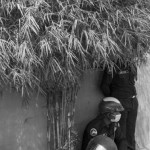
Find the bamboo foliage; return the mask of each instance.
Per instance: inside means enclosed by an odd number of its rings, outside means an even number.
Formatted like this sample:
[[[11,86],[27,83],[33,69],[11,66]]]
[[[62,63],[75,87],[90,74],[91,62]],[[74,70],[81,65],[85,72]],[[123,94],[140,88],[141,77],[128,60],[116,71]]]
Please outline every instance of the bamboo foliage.
[[[149,52],[149,31],[150,23],[149,0],[139,1],[134,5],[131,4],[126,0],[126,4],[120,1],[105,0],[84,0],[82,1],[86,8],[82,7],[80,0],[58,0],[56,1],[52,0],[46,1],[48,0],[19,0],[1,0],[0,5],[0,45],[1,57],[0,61],[1,81],[4,81],[10,84],[14,84],[16,88],[22,90],[22,94],[29,88],[37,88],[42,91],[45,84],[49,87],[53,81],[58,82],[60,87],[64,86],[63,82],[73,83],[77,82],[79,76],[82,71],[88,68],[102,68],[107,65],[112,67],[114,63],[118,58],[121,60],[125,58],[124,62],[131,60],[141,61],[145,59],[145,54]],[[138,48],[135,47],[136,43],[138,44]],[[91,8],[95,5],[95,9]]]

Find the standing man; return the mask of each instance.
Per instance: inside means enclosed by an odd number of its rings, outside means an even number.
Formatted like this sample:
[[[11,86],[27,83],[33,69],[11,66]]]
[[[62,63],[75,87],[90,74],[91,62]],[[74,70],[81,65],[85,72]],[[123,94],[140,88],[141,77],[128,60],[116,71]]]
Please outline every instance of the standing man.
[[[106,96],[111,96],[116,98],[119,99],[125,110],[121,113],[122,115],[121,119],[120,120],[120,125],[123,133],[127,140],[128,144],[128,148],[131,150],[135,150],[135,130],[136,122],[138,107],[138,101],[136,97],[135,79],[137,78],[137,74],[136,67],[130,67],[129,65],[119,64],[119,63],[115,66],[118,66],[114,69],[113,73],[108,73],[110,72],[106,69],[104,72],[103,78],[102,80],[101,89],[105,97]]]

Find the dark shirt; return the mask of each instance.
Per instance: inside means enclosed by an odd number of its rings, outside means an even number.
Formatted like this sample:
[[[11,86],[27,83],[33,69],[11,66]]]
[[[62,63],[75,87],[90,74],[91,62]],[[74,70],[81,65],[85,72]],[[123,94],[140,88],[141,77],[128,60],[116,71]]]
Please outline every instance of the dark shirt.
[[[93,120],[89,122],[84,131],[82,143],[82,149],[80,150],[86,150],[86,148],[90,140],[96,136],[99,135],[107,136],[114,140],[115,140],[117,147],[118,145],[118,150],[126,150],[126,140],[123,135],[120,128],[119,123],[111,123],[105,120],[106,118],[103,116],[99,116],[97,117]]]
[[[108,72],[107,69],[105,69],[102,81],[101,88],[101,89],[103,93],[106,97],[111,96],[119,99],[122,98],[130,98],[135,95],[136,95],[135,82],[135,81],[137,74],[136,70],[134,71],[132,70],[128,67],[123,67],[119,69],[115,69],[117,70],[113,71],[113,74]]]

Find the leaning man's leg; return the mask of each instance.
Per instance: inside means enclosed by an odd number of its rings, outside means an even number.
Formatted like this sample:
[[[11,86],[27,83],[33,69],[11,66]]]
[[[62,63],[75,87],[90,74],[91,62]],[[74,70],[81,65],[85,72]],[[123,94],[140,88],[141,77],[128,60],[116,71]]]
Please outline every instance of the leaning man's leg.
[[[127,128],[126,130],[126,124],[128,112],[129,111],[125,110],[121,113],[121,118],[119,122],[120,124],[121,130],[123,134],[124,137],[126,137],[126,132]]]
[[[129,146],[131,150],[135,150],[135,129],[137,116],[138,104],[137,98],[135,96],[135,98],[130,100],[132,100],[132,108],[128,113],[128,115],[126,125],[126,129],[127,133],[126,131],[126,136]]]

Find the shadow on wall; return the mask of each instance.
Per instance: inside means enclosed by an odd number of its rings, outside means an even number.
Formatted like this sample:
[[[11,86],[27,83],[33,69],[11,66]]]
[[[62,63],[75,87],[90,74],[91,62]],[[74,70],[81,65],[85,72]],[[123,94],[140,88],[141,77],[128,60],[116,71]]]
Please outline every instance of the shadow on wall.
[[[46,103],[45,98],[39,96],[37,99],[35,94],[33,96],[29,102],[29,104],[27,108],[23,108],[22,105],[22,98],[18,93],[5,89],[7,90],[4,90],[0,97],[0,150],[45,150],[47,149],[47,145],[46,140],[47,142],[46,135],[47,126],[46,109]]]
[[[83,132],[85,128],[85,127],[89,121],[96,117],[98,110],[98,105],[100,102],[103,96],[100,90],[100,85],[103,73],[104,72],[97,71],[91,70],[93,71],[87,71],[84,75],[83,79],[81,80],[80,89],[78,93],[75,108],[76,112],[75,113],[75,127],[78,133],[79,138],[79,142],[77,148],[79,150],[81,146]]]

